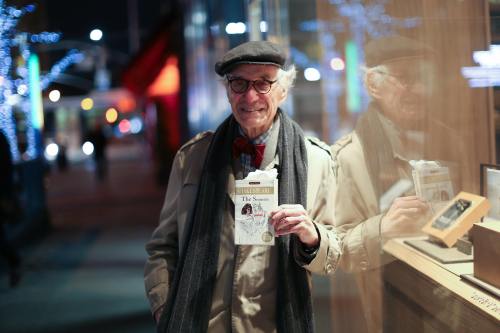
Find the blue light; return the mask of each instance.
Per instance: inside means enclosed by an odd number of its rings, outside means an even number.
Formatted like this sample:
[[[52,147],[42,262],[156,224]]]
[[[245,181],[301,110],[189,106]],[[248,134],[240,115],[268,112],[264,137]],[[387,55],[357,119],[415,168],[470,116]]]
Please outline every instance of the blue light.
[[[313,32],[318,31],[319,20],[311,20],[309,21],[304,21],[299,24],[299,30],[306,32]]]
[[[33,4],[32,4],[25,6],[25,8],[26,12],[30,12],[29,13],[33,12],[36,8],[37,7]]]
[[[31,42],[36,43],[46,43],[46,44],[58,42],[60,38],[61,33],[47,32],[42,32],[38,34],[32,34],[30,37]]]
[[[382,15],[381,18],[381,22],[384,24],[390,24],[392,22],[392,18],[390,16],[386,15]]]
[[[17,31],[16,27],[20,17],[35,10],[36,5],[28,5],[20,9],[5,6],[4,1],[0,0],[0,129],[6,136],[9,142],[14,162],[18,162],[21,158],[18,146],[16,132],[16,120],[13,114],[13,104],[26,115],[26,119],[30,119],[30,109],[33,103],[29,102],[28,96],[33,94],[25,88],[30,84],[28,68],[26,66],[31,56],[30,43],[54,43],[59,41],[61,34],[52,32],[42,32],[38,34],[32,34]],[[70,65],[83,59],[83,55],[76,50],[72,50],[40,80],[40,89],[44,89],[63,71]],[[42,153],[42,147],[39,147],[39,135],[31,122],[26,122],[27,149],[23,157],[29,159],[35,158]],[[13,67],[12,50],[15,50],[14,54],[24,59]]]
[[[397,19],[390,16],[385,13],[385,4],[388,0],[377,0],[369,5],[364,5],[359,2],[351,2],[344,0],[330,0],[330,4],[336,7],[340,16],[348,17],[350,26],[354,31],[358,30],[363,31],[376,38],[393,33],[393,29],[398,27],[411,28],[420,24],[421,20],[417,17],[401,19]]]
[[[306,54],[298,50],[297,48],[291,47],[290,49],[291,53],[291,57],[296,65],[302,68],[306,68],[311,67],[317,68],[318,64],[310,59]]]
[[[50,84],[59,74],[67,69],[72,64],[81,62],[84,58],[84,56],[79,50],[73,49],[68,52],[68,54],[52,67],[48,74],[45,74],[41,79],[41,86],[42,90],[46,89]]]
[[[7,12],[8,12],[9,15],[16,18],[21,16],[22,15],[22,11],[18,10],[18,9],[11,7],[9,7]]]

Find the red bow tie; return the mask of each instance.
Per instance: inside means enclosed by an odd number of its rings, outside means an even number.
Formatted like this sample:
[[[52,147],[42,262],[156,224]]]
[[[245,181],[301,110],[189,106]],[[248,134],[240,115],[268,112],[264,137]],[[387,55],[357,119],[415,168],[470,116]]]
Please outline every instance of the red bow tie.
[[[232,149],[233,157],[238,159],[242,153],[250,155],[252,159],[252,164],[255,168],[259,168],[262,162],[265,148],[265,144],[253,144],[245,138],[240,136],[235,139],[233,143]]]

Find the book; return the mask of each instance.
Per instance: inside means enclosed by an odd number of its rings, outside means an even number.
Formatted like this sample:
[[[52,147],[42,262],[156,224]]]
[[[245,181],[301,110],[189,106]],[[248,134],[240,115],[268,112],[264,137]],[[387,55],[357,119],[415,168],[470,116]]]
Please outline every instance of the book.
[[[236,180],[235,199],[235,245],[274,245],[274,240],[275,236],[274,229],[269,222],[269,213],[278,206],[278,187],[277,172],[275,168],[268,171],[258,170],[250,174],[243,180]]]
[[[409,163],[413,166],[412,175],[415,186],[415,191],[417,196],[430,204],[433,211],[437,211],[445,205],[455,196],[450,176],[448,167],[442,166],[437,161],[412,161]]]

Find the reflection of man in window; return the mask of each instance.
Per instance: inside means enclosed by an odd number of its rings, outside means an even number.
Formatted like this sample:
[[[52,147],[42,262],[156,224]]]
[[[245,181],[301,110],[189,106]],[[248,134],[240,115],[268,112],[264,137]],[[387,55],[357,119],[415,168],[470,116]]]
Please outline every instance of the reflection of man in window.
[[[366,56],[365,85],[372,100],[366,112],[359,118],[354,131],[334,144],[332,150],[336,161],[337,187],[335,209],[335,222],[345,234],[344,247],[344,256],[341,261],[341,266],[344,270],[355,274],[369,332],[382,332],[382,294],[383,288],[379,268],[386,262],[381,254],[384,241],[393,237],[417,234],[426,221],[425,216],[428,211],[428,205],[413,194],[415,189],[401,188],[400,197],[396,198],[385,212],[379,209],[381,196],[402,179],[412,180],[409,160],[424,158],[423,150],[426,137],[423,124],[427,114],[425,110],[426,102],[432,91],[430,50],[415,41],[398,36],[394,36],[372,41],[366,47]]]

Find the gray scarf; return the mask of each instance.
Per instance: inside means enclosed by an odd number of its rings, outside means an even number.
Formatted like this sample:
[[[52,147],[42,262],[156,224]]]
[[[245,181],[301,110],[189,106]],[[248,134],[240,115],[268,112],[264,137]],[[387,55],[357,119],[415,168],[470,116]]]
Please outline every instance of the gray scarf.
[[[376,104],[372,103],[369,107],[368,111],[361,116],[356,125],[355,130],[360,139],[363,149],[364,156],[367,163],[368,169],[374,190],[378,199],[399,179],[397,169],[394,162],[392,147],[389,139],[386,133],[383,129],[380,119],[377,115],[378,110]]]
[[[201,177],[192,221],[186,229],[186,237],[184,255],[180,258],[169,293],[166,305],[158,327],[158,332],[207,332],[213,290],[215,284],[224,206],[228,177],[232,163],[231,148],[233,141],[237,134],[237,124],[232,114],[217,129],[208,150]],[[292,332],[314,332],[312,304],[307,271],[298,265],[293,257],[294,247],[301,246],[296,236],[277,238],[278,255],[277,308],[277,328],[279,333]],[[279,204],[301,204],[306,208],[307,178],[307,153],[303,133],[299,126],[279,109],[280,123],[277,150],[280,163],[279,178]]]

